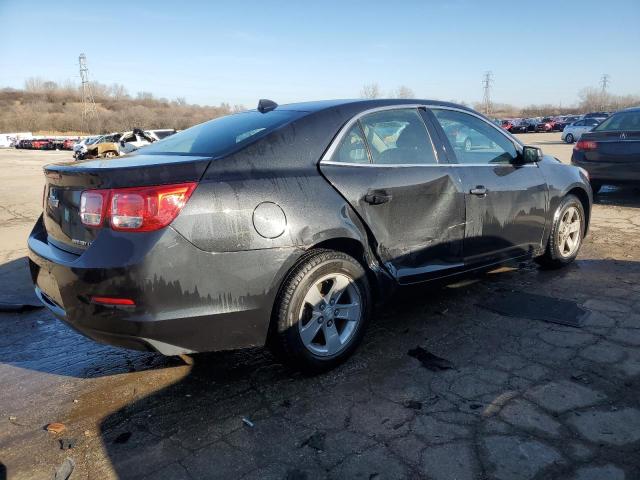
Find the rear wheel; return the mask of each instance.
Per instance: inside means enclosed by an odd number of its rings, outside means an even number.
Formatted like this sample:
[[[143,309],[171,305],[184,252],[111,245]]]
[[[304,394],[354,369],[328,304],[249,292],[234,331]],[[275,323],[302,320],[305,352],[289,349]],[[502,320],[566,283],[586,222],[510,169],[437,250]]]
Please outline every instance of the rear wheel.
[[[584,234],[585,226],[585,218],[584,209],[579,199],[573,195],[567,195],[560,204],[555,214],[552,228],[545,253],[536,259],[539,264],[548,268],[558,268],[566,265],[572,262],[578,254]]]
[[[316,373],[333,368],[348,358],[357,347],[363,337],[368,320],[371,301],[370,287],[365,270],[359,262],[347,254],[329,250],[316,250],[307,255],[287,276],[276,303],[274,315],[275,328],[271,341],[275,352],[291,365],[309,373]]]
[[[573,135],[570,133],[566,135],[565,139],[566,143],[572,144],[574,141],[575,140]]]
[[[117,156],[118,154],[114,151],[108,151],[104,153],[104,157],[107,158],[112,158]]]

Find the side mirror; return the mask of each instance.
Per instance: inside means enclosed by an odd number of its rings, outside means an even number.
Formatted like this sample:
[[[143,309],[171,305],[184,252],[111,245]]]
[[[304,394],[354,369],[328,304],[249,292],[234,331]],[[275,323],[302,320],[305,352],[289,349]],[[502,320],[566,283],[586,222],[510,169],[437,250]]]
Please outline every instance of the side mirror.
[[[543,154],[542,149],[538,147],[525,145],[522,150],[521,161],[522,164],[530,164],[535,163],[543,159]]]

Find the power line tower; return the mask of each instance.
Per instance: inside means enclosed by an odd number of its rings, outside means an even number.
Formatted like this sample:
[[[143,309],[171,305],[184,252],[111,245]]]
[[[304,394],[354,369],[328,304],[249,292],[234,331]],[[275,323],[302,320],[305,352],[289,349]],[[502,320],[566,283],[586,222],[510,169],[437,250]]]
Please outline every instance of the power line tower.
[[[484,73],[483,82],[483,89],[484,93],[483,98],[483,104],[484,114],[488,116],[491,112],[491,85],[493,81],[492,76],[492,71],[488,71]]]
[[[607,91],[610,81],[610,75],[608,74],[603,74],[600,81],[601,91],[601,110],[606,110],[608,105],[607,104]]]
[[[83,106],[82,115],[82,125],[83,131],[89,132],[89,121],[97,119],[97,110],[89,79],[88,69],[86,55],[82,52],[79,56],[79,67],[82,86],[82,102]]]

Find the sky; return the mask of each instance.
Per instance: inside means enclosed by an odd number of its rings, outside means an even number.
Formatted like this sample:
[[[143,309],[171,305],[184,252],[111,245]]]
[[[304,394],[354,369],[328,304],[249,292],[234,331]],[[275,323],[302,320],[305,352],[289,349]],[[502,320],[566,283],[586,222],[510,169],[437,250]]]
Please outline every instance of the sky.
[[[58,82],[79,81],[78,54],[86,53],[91,79],[107,84],[122,83],[132,95],[142,90],[167,99],[183,97],[190,103],[214,105],[225,102],[253,107],[261,97],[281,103],[309,100],[359,97],[364,84],[377,83],[385,97],[404,84],[420,98],[474,102],[482,100],[482,78],[485,71],[493,72],[492,101],[524,106],[534,103],[576,104],[580,89],[598,86],[602,73],[610,76],[610,93],[640,95],[640,0],[493,1],[489,0],[408,1],[380,2],[355,0],[306,2],[302,1],[132,1],[111,0],[107,2],[0,0],[0,87],[21,88],[28,77],[40,77]]]

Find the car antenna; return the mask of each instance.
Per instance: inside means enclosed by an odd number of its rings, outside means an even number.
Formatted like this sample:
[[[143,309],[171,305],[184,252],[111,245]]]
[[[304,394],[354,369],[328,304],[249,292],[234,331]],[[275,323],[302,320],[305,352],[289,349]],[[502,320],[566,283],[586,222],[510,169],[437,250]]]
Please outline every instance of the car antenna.
[[[267,99],[260,99],[258,105],[257,110],[261,113],[266,113],[271,111],[278,107],[277,103],[271,100]]]

